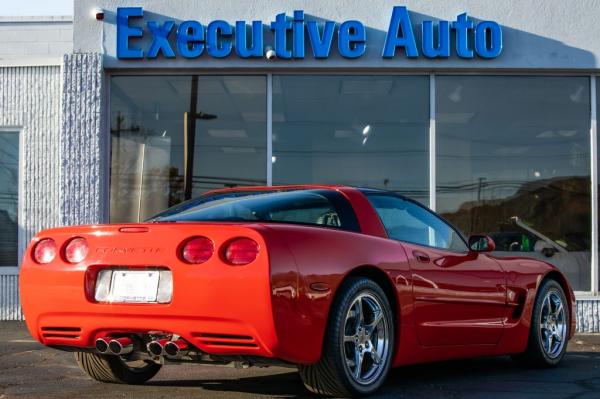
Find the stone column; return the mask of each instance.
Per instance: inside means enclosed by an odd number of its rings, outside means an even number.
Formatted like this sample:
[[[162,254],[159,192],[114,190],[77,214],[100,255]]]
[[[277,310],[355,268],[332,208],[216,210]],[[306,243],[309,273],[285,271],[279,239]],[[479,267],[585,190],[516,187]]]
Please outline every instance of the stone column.
[[[107,143],[108,133],[105,128],[105,114],[104,73],[101,53],[76,53],[64,55],[62,77],[62,112],[60,138],[60,182],[59,197],[61,225],[93,224],[105,222],[105,212],[107,208],[107,170],[109,155]]]

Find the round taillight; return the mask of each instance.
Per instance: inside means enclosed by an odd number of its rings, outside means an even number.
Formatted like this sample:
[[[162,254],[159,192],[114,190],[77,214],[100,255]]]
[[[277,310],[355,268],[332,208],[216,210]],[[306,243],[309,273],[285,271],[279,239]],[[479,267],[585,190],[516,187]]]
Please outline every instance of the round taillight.
[[[73,239],[69,241],[65,248],[64,253],[65,258],[68,262],[73,263],[78,263],[84,260],[89,252],[89,248],[87,242],[84,238],[79,237]]]
[[[182,248],[181,252],[181,256],[185,262],[193,264],[200,264],[205,262],[210,259],[214,252],[214,246],[213,242],[209,238],[203,237],[195,237],[190,239],[186,242]]]
[[[230,242],[227,246],[225,252],[225,259],[232,265],[245,265],[254,261],[258,255],[259,249],[259,245],[253,240],[249,238],[239,238]]]
[[[33,257],[36,262],[41,264],[45,264],[49,263],[53,261],[56,255],[57,250],[56,243],[53,239],[47,238],[41,240],[35,245],[33,253]]]

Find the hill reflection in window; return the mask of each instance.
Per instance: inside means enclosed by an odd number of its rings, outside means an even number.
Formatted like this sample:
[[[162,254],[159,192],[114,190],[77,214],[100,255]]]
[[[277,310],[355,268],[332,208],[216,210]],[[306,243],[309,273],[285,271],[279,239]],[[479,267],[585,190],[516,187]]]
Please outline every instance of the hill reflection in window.
[[[526,255],[542,259],[554,264],[566,273],[575,290],[590,291],[590,246],[591,234],[589,136],[590,126],[590,104],[589,77],[469,76],[442,76],[436,78],[437,164],[437,211],[468,234],[481,232],[489,234],[496,242],[496,256]]]

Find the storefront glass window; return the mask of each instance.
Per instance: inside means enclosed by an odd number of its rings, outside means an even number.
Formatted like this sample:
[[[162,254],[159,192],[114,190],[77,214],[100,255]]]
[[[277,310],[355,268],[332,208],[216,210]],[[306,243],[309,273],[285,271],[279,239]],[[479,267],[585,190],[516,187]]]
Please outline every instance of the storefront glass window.
[[[111,78],[111,157],[110,222],[119,222],[143,220],[168,207],[212,189],[244,185],[266,185],[266,76],[116,76]]]
[[[273,184],[321,183],[326,184],[343,184],[387,189],[406,195],[428,205],[429,196],[428,145],[429,117],[429,76],[330,76],[284,75],[273,77]]]
[[[19,133],[12,131],[0,131],[0,266],[18,266],[18,193],[19,171]]]
[[[463,76],[437,76],[436,80],[437,210],[466,233],[487,233],[496,241],[498,256],[523,255],[536,257],[553,263],[565,273],[575,290],[590,291],[590,247],[591,225],[589,145],[590,111],[589,77]]]

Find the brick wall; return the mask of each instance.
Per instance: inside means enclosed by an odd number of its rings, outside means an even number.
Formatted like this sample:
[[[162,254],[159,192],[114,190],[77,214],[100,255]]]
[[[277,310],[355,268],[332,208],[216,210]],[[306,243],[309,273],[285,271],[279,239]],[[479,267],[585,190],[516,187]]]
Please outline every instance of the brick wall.
[[[29,58],[40,58],[61,57],[65,54],[73,51],[73,25],[71,17],[0,17],[0,61],[15,60],[23,60]]]

